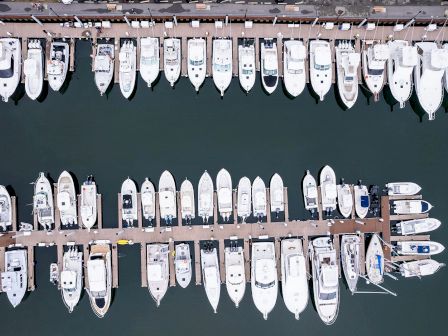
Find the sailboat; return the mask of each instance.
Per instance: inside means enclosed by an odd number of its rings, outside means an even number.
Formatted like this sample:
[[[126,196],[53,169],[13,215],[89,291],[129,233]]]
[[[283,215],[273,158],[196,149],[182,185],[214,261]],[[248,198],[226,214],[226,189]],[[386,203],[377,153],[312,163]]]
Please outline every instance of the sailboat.
[[[147,244],[147,275],[148,289],[152,297],[155,301],[158,307],[166,292],[168,288],[169,274],[169,268],[168,259],[169,249],[168,244]]]
[[[442,222],[434,218],[424,218],[422,219],[416,219],[404,221],[400,222],[396,224],[397,229],[397,233],[403,235],[412,235],[427,232],[433,231],[439,228]]]
[[[389,196],[393,196],[397,195],[402,196],[408,196],[415,195],[421,191],[421,187],[417,184],[412,182],[391,182],[393,183],[388,183],[385,185]]]
[[[380,93],[384,86],[386,77],[385,72],[386,62],[389,58],[389,47],[388,45],[377,40],[367,40],[363,41],[362,56],[362,67],[364,80],[368,88],[374,96],[374,100],[378,101]]]
[[[61,292],[64,303],[68,309],[70,314],[74,309],[74,307],[78,304],[83,288],[83,252],[79,251],[76,246],[71,246],[63,255],[62,272],[61,270],[60,278]]]
[[[223,39],[213,39],[213,49],[212,72],[213,80],[217,89],[219,90],[222,97],[229,86],[232,78],[232,40],[227,38]]]
[[[356,102],[358,95],[358,77],[357,70],[360,63],[360,54],[356,52],[351,41],[340,41],[338,45],[335,48],[337,71],[337,82],[339,94],[342,101],[347,108],[351,108]]]
[[[188,76],[192,84],[197,92],[198,92],[205,79],[206,75],[206,64],[207,60],[206,51],[206,43],[205,39],[201,38],[188,39]]]
[[[24,249],[15,248],[6,251],[4,254],[4,270],[1,274],[1,291],[7,294],[8,299],[14,308],[18,306],[22,300],[26,292],[28,284],[27,251]]]
[[[122,184],[121,188],[122,216],[122,221],[126,222],[128,227],[134,227],[134,221],[138,221],[137,198],[137,190],[135,182],[128,177]]]
[[[309,52],[310,54],[309,58],[310,80],[313,90],[319,97],[321,102],[324,100],[324,96],[328,93],[331,87],[332,81],[332,57],[330,44],[328,41],[320,40],[311,40],[309,43]]]
[[[220,295],[220,289],[221,285],[220,276],[219,266],[216,248],[208,248],[204,249],[201,249],[201,263],[202,275],[205,289],[207,297],[215,313],[217,313],[217,308],[219,303]]]
[[[66,79],[69,63],[69,58],[70,56],[68,43],[64,42],[52,42],[50,49],[50,58],[48,61],[46,69],[49,86],[55,91],[59,91],[64,83]]]
[[[320,177],[321,197],[322,206],[328,217],[336,208],[337,196],[336,179],[335,172],[330,166],[326,165],[320,173]]]
[[[366,186],[361,184],[361,180],[358,184],[353,187],[354,191],[355,207],[355,211],[357,216],[362,219],[366,217],[368,213],[370,206],[370,198],[368,190]]]
[[[276,216],[278,219],[279,213],[284,211],[284,206],[285,202],[284,197],[284,192],[285,194],[283,180],[279,174],[275,173],[272,177],[270,181],[270,211],[276,213]]]
[[[201,177],[199,181],[198,188],[198,215],[203,218],[203,223],[207,225],[209,217],[213,217],[214,205],[214,193],[213,182],[208,172],[206,170]]]
[[[226,247],[224,251],[225,255],[226,288],[229,296],[234,303],[237,308],[243,297],[245,292],[246,284],[244,254],[243,248],[232,243],[230,247]]]
[[[226,169],[221,169],[218,173],[216,180],[217,192],[218,210],[225,222],[229,221],[230,216],[232,215],[233,209],[233,202],[232,197],[233,199],[232,188],[232,182],[231,177],[229,173]]]
[[[379,236],[377,234],[373,234],[369,244],[367,250],[365,258],[366,262],[366,271],[369,281],[377,285],[383,283],[384,267],[384,254]]]
[[[92,175],[91,174],[83,184],[81,188],[81,205],[80,209],[81,213],[81,219],[84,226],[89,230],[94,226],[97,220],[97,187]]]
[[[77,197],[74,184],[73,179],[70,173],[64,170],[59,177],[58,181],[57,204],[58,209],[60,213],[60,220],[62,225],[76,225],[78,221],[77,218]]]
[[[19,39],[15,38],[1,38],[0,41],[0,95],[3,101],[7,102],[17,89],[21,76],[21,44]]]
[[[338,204],[339,210],[343,217],[348,218],[351,216],[353,207],[353,196],[349,185],[345,184],[343,178],[342,180],[342,184],[337,186],[337,194]]]
[[[246,39],[243,42],[243,44],[238,46],[238,59],[239,71],[238,75],[240,84],[244,91],[247,93],[252,89],[255,83],[256,76],[255,53],[255,49],[254,42]]]
[[[168,38],[164,40],[164,74],[166,78],[173,88],[180,76],[181,70],[181,40],[178,38]]]
[[[311,175],[309,170],[307,170],[302,182],[302,189],[305,209],[309,211],[313,214],[315,213],[318,207],[318,197],[317,184],[315,178]]]
[[[177,216],[176,212],[177,207],[176,196],[176,188],[175,181],[172,175],[169,171],[165,170],[162,174],[159,181],[159,200],[160,216],[164,219],[167,224],[171,225],[173,219]]]
[[[246,177],[244,177],[239,180],[238,186],[237,197],[237,215],[242,218],[242,222],[245,223],[245,219],[251,215],[251,210],[252,206],[251,201],[252,196],[251,195],[251,191],[252,189],[250,180]]]
[[[25,76],[25,90],[30,99],[35,100],[41,95],[43,87],[44,67],[44,54],[40,40],[34,39],[28,42],[27,58],[24,62],[23,68]]]
[[[112,81],[114,73],[114,62],[115,52],[114,45],[109,43],[102,44],[98,44],[96,50],[96,54],[94,60],[94,75],[95,83],[101,95],[105,93],[109,87]]]
[[[186,221],[187,224],[191,224],[192,219],[195,218],[195,201],[193,185],[192,186],[191,182],[187,179],[182,182],[180,189],[180,197],[181,215],[182,219]]]
[[[430,256],[442,253],[445,249],[443,245],[437,242],[431,241],[398,241],[396,250],[398,254],[402,255],[421,256]]]
[[[407,277],[412,277],[416,276],[419,277],[431,275],[437,272],[441,268],[446,265],[436,261],[432,259],[422,259],[424,260],[419,260],[407,262],[403,262],[399,267],[400,272],[402,276]]]
[[[262,83],[264,88],[268,94],[272,94],[275,90],[277,86],[278,82],[278,65],[277,50],[277,46],[276,42],[272,39],[264,39],[261,45],[261,53],[260,58],[261,72],[260,70]]]
[[[156,80],[159,75],[160,64],[159,45],[159,39],[154,37],[142,37],[140,40],[140,74],[149,87],[151,87],[153,82]]]
[[[136,48],[132,40],[126,40],[122,45],[119,54],[119,81],[120,89],[123,95],[128,100],[134,91],[136,79]]]
[[[260,221],[265,217],[267,213],[266,196],[266,188],[264,183],[262,179],[257,176],[253,183],[252,188],[252,197],[253,213],[256,218]]]
[[[189,244],[182,243],[176,245],[175,250],[175,258],[174,262],[175,266],[175,273],[176,279],[179,285],[183,288],[187,287],[191,281],[192,275],[192,264]]]
[[[359,236],[355,235],[343,235],[341,239],[341,260],[343,272],[348,286],[349,290],[354,294],[356,290],[360,272],[360,240]]]
[[[1,227],[3,231],[7,231],[10,227],[12,224],[12,209],[11,198],[8,191],[7,190],[3,185],[0,185],[0,227]]]
[[[33,211],[37,216],[38,221],[41,226],[46,230],[51,230],[54,222],[54,211],[53,194],[51,185],[49,181],[45,175],[42,171],[39,176],[34,185]]]
[[[395,214],[421,214],[429,212],[432,208],[432,206],[429,202],[422,200],[397,200],[392,202],[392,208]]]
[[[287,91],[292,97],[296,97],[302,93],[305,87],[306,81],[305,63],[306,59],[306,49],[302,41],[296,40],[286,40],[283,45],[284,49],[283,58],[283,80]]]
[[[153,183],[147,178],[145,178],[145,180],[142,185],[141,188],[141,201],[142,207],[143,217],[151,222],[155,217],[155,191]]]

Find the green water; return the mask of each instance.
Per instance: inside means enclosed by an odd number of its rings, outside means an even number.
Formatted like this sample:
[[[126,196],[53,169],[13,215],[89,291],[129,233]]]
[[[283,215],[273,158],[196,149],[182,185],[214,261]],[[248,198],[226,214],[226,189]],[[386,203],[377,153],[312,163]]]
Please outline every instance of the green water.
[[[365,184],[382,184],[392,180],[415,181],[423,187],[423,197],[436,206],[430,214],[446,223],[446,166],[448,162],[448,114],[439,109],[435,122],[421,121],[408,104],[405,109],[391,108],[382,97],[379,102],[370,104],[362,93],[353,109],[344,112],[337,104],[333,90],[318,105],[307,90],[297,99],[290,100],[279,87],[271,97],[264,94],[258,79],[252,92],[245,96],[235,78],[222,100],[209,78],[197,95],[187,78],[182,78],[173,91],[163,76],[153,90],[148,89],[139,77],[136,95],[130,102],[125,100],[116,84],[108,97],[100,97],[94,83],[90,65],[90,44],[83,42],[77,45],[76,70],[64,94],[50,92],[42,103],[33,102],[25,96],[16,103],[0,104],[0,152],[2,156],[0,167],[0,184],[11,185],[18,197],[20,221],[31,222],[32,183],[40,171],[47,171],[55,181],[62,170],[70,170],[81,183],[88,174],[94,174],[103,198],[104,227],[117,226],[117,194],[124,179],[129,176],[141,183],[146,176],[157,182],[162,171],[169,168],[179,184],[186,176],[196,185],[203,170],[207,169],[214,178],[220,168],[225,167],[230,171],[235,185],[240,177],[245,175],[252,179],[259,175],[267,182],[273,173],[279,172],[289,190],[290,218],[304,218],[306,214],[301,199],[300,182],[305,170],[310,169],[315,176],[322,165],[329,164],[336,170],[337,178],[344,177],[347,183],[354,183],[361,178]],[[337,322],[331,327],[324,326],[310,302],[299,322],[287,311],[280,294],[274,310],[265,322],[253,304],[249,285],[240,308],[235,309],[223,285],[217,315],[213,314],[202,286],[190,285],[188,289],[170,288],[158,309],[147,290],[140,287],[140,252],[138,246],[120,247],[119,272],[119,285],[108,313],[101,321],[92,313],[86,293],[72,314],[68,314],[57,289],[48,282],[48,265],[56,260],[56,248],[36,248],[36,289],[16,309],[12,309],[5,295],[0,295],[1,335],[176,335],[271,335],[275,334],[314,335],[329,334],[348,335],[368,335],[385,334],[422,335],[428,329],[439,335],[445,328],[448,274],[445,268],[431,278],[394,281],[386,278],[385,285],[398,293],[398,298],[387,295],[351,295],[341,285],[341,306]],[[447,245],[448,228],[443,224],[438,231],[431,234],[432,238]],[[446,253],[435,258],[447,263]]]

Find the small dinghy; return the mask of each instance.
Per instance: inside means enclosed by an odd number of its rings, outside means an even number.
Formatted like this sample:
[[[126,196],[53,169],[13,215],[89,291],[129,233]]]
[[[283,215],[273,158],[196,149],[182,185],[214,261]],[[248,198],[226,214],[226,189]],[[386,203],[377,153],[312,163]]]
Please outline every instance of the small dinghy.
[[[242,217],[242,222],[245,223],[246,218],[251,215],[251,206],[252,208],[251,200],[252,196],[251,195],[251,191],[252,189],[250,180],[246,176],[240,179],[238,186],[237,201],[237,211],[238,217]]]
[[[216,315],[217,309],[219,303],[221,282],[220,277],[220,273],[217,252],[216,248],[213,248],[208,245],[205,249],[201,249],[201,265],[203,282],[207,297]]]
[[[203,218],[203,223],[207,225],[209,217],[213,217],[214,205],[214,191],[213,182],[210,176],[206,170],[201,177],[199,181],[198,188],[198,215]]]
[[[45,175],[42,171],[39,176],[34,185],[34,197],[33,201],[34,205],[33,210],[36,215],[39,223],[45,230],[51,230],[54,222],[54,211],[53,194],[52,187],[49,181]]]
[[[322,170],[320,174],[321,199],[322,205],[323,210],[325,211],[327,216],[331,215],[334,210],[336,209],[337,197],[336,178],[334,170],[330,166],[326,165]]]
[[[182,243],[175,246],[175,258],[174,262],[175,266],[175,271],[176,279],[178,283],[182,288],[186,288],[189,284],[191,280],[192,276],[192,264],[189,244]]]
[[[442,222],[434,218],[424,218],[422,219],[417,219],[405,221],[400,222],[396,224],[397,229],[397,233],[403,235],[411,235],[416,234],[433,231],[439,228]]]
[[[252,195],[253,215],[257,218],[259,222],[265,217],[267,213],[266,196],[266,189],[265,184],[260,177],[256,177],[253,183],[252,188]]]
[[[92,175],[91,174],[83,184],[81,188],[81,219],[83,224],[89,231],[95,224],[97,220],[97,187]]]
[[[341,260],[343,271],[349,290],[354,294],[356,290],[360,272],[360,240],[359,236],[355,235],[343,235],[341,239]]]
[[[394,183],[390,183],[386,184],[387,191],[389,196],[396,196],[394,195],[407,196],[414,195],[420,192],[421,188],[418,184],[411,182],[392,182]]]
[[[176,196],[176,188],[175,181],[172,175],[169,171],[164,171],[161,176],[159,182],[159,201],[160,215],[165,221],[168,225],[172,225],[172,220],[177,216],[176,212],[177,207]]]
[[[361,184],[359,181],[358,185],[354,186],[355,209],[355,211],[358,217],[362,219],[366,217],[368,213],[370,206],[370,198],[368,190],[366,186]]]
[[[353,196],[349,185],[345,184],[343,178],[342,180],[342,184],[337,186],[337,192],[338,204],[339,210],[343,217],[348,218],[351,216],[353,207]]]
[[[160,65],[159,46],[159,39],[154,37],[142,37],[140,40],[140,74],[144,81],[147,83],[148,87],[151,87],[153,82],[156,80],[159,74]]]
[[[399,268],[400,272],[403,277],[412,277],[416,276],[419,277],[431,275],[437,272],[441,268],[445,266],[445,263],[440,263],[432,259],[425,259],[421,260],[407,262],[403,262]]]
[[[155,189],[153,183],[147,178],[145,178],[145,180],[142,185],[141,188],[141,201],[143,216],[146,220],[149,220],[152,224],[152,221],[155,217]]]
[[[44,53],[40,41],[35,39],[29,41],[28,45],[27,58],[24,62],[25,86],[25,90],[27,94],[30,99],[35,100],[41,95],[43,87],[44,71]]]
[[[444,251],[444,246],[438,242],[428,241],[397,241],[397,252],[401,255],[425,256],[430,256],[438,254]]]
[[[318,197],[317,184],[315,178],[311,175],[309,170],[307,170],[302,182],[302,189],[305,209],[309,211],[313,214],[317,211],[318,205]]]
[[[147,273],[148,289],[152,297],[156,303],[158,307],[166,292],[168,288],[169,274],[169,267],[168,260],[169,248],[168,244],[147,244]]]
[[[64,170],[59,177],[58,181],[57,202],[57,206],[60,213],[60,220],[62,225],[77,225],[77,198],[74,183],[71,174]]]
[[[73,311],[74,307],[78,304],[83,288],[83,252],[79,251],[76,246],[73,246],[68,249],[65,253],[64,251],[62,268],[60,276],[62,297],[64,302],[70,313]]]
[[[231,215],[233,211],[233,207],[232,196],[233,198],[232,189],[232,182],[231,177],[229,173],[226,169],[221,169],[218,173],[216,180],[217,195],[218,209],[220,215],[221,215],[225,222],[228,222]]]
[[[12,215],[11,198],[8,191],[7,190],[3,185],[0,185],[0,227],[1,227],[3,231],[7,231],[8,229],[12,224]]]
[[[432,209],[432,205],[428,202],[423,200],[401,200],[397,201],[393,201],[393,209],[396,214],[423,214],[428,212]]]
[[[178,38],[168,38],[163,40],[164,48],[164,55],[163,53],[164,61],[164,74],[166,78],[173,88],[180,76],[182,59],[181,58],[181,40]]]
[[[134,221],[137,221],[138,217],[137,204],[137,190],[135,182],[128,177],[123,183],[121,187],[122,209],[122,221],[126,222],[128,227],[134,227]]]
[[[229,296],[234,303],[237,308],[244,295],[246,286],[245,267],[243,249],[241,246],[233,245],[231,242],[231,246],[225,248],[225,259],[226,281],[226,288]]]
[[[191,224],[192,219],[195,218],[195,202],[193,185],[191,183],[187,178],[181,185],[180,190],[180,199],[181,213],[181,217],[187,224]]]
[[[275,173],[272,177],[270,183],[270,200],[271,200],[270,204],[271,208],[270,211],[276,213],[276,218],[278,218],[279,214],[279,213],[284,211],[284,186],[283,181],[279,174]]]
[[[381,241],[377,234],[373,234],[367,249],[366,256],[366,270],[369,281],[375,284],[379,284],[383,282],[384,266],[384,253],[382,247]]]

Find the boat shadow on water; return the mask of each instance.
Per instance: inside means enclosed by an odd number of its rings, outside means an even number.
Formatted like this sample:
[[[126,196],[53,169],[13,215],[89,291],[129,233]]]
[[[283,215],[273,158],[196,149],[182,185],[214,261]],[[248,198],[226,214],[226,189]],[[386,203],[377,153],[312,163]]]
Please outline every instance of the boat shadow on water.
[[[312,87],[311,83],[306,83],[306,85],[308,92],[314,100],[316,105],[320,102],[320,98],[319,95],[316,94]]]
[[[421,106],[418,100],[417,94],[414,91],[409,101],[411,108],[416,115],[418,116],[420,124],[421,123],[423,122],[423,118],[426,114],[426,113]]]
[[[394,98],[390,89],[389,85],[385,85],[382,91],[383,93],[383,97],[385,101],[390,108],[391,113],[392,112],[397,108],[399,109],[399,105],[397,100]]]

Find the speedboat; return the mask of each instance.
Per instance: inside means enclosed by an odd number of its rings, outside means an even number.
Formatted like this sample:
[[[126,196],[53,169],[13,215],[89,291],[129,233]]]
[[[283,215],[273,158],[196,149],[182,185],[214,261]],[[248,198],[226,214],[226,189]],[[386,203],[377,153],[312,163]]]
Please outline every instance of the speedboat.
[[[171,173],[165,170],[162,174],[159,181],[159,200],[160,216],[165,220],[168,225],[172,224],[172,219],[177,216],[176,212],[177,207],[176,203],[176,188],[175,181]]]
[[[134,221],[138,221],[137,198],[137,190],[135,182],[128,177],[122,184],[121,189],[122,221],[126,222],[128,227],[134,227]]]
[[[384,254],[381,242],[379,237],[377,234],[373,234],[367,249],[366,256],[365,254],[366,270],[367,276],[370,282],[374,284],[379,284],[383,282],[384,270]]]
[[[51,230],[54,222],[54,208],[52,187],[49,181],[45,175],[42,171],[39,176],[34,185],[33,212],[37,215],[37,219],[40,225],[46,230]]]
[[[96,54],[94,60],[94,75],[95,83],[101,95],[105,93],[111,84],[114,73],[114,65],[115,49],[113,44],[98,44],[96,50]]]
[[[396,200],[398,201],[393,201],[393,209],[396,214],[423,214],[428,212],[432,209],[432,205],[428,202],[423,200]]]
[[[302,93],[305,87],[306,81],[305,63],[306,57],[306,49],[302,41],[296,40],[286,40],[283,45],[284,49],[283,72],[283,79],[285,87],[287,91],[292,97],[296,97]]]
[[[360,54],[356,52],[351,41],[340,41],[338,45],[335,48],[337,71],[337,84],[340,98],[347,108],[351,108],[356,102],[358,95],[358,77],[357,70],[360,63]]]
[[[256,218],[260,221],[265,217],[267,213],[266,196],[266,189],[265,184],[261,178],[257,176],[253,183],[252,188],[252,197],[253,213]]]
[[[252,89],[255,83],[256,72],[255,57],[256,57],[255,52],[254,42],[245,40],[242,45],[239,45],[238,50],[238,55],[239,73],[238,75],[240,84],[244,91],[247,93]]]
[[[63,258],[62,269],[60,276],[60,282],[61,290],[63,301],[70,313],[74,310],[74,307],[78,304],[83,288],[83,252],[79,251],[76,246],[72,246],[63,254]]]
[[[251,192],[252,188],[251,187],[251,181],[246,177],[244,177],[239,180],[237,195],[237,215],[242,218],[242,222],[245,223],[246,218],[251,215],[251,197],[252,199]]]
[[[448,50],[446,49],[438,48],[436,42],[419,42],[415,44],[416,46],[419,60],[414,70],[414,81],[418,100],[422,108],[428,115],[430,120],[434,120],[436,111],[440,108],[443,100],[444,90],[442,80],[445,70],[448,66]]]
[[[341,239],[341,260],[343,272],[348,286],[349,290],[354,294],[356,290],[360,272],[360,240],[359,236],[355,235],[343,235]]]
[[[119,54],[119,81],[120,89],[123,95],[128,100],[134,91],[136,79],[136,48],[132,40],[126,40],[122,45]]]
[[[215,313],[217,313],[217,308],[219,303],[220,295],[220,289],[221,285],[220,276],[219,266],[216,248],[209,248],[205,249],[201,249],[201,263],[202,275],[205,289],[207,297]]]
[[[388,45],[377,40],[367,40],[363,42],[362,61],[363,76],[367,87],[373,95],[375,101],[378,101],[379,95],[385,84],[385,70],[386,62],[389,58],[389,47]]]
[[[203,218],[203,223],[207,225],[209,217],[213,217],[214,205],[214,191],[213,182],[208,172],[206,170],[201,177],[199,181],[198,188],[198,215]]]
[[[351,216],[353,207],[353,196],[349,185],[345,184],[343,178],[342,180],[342,184],[337,186],[337,194],[338,204],[339,210],[343,217],[348,218]]]
[[[12,211],[11,198],[8,191],[7,190],[3,185],[0,185],[0,227],[1,227],[3,231],[7,231],[8,229],[12,224]]]
[[[77,197],[73,180],[71,174],[64,170],[59,177],[58,181],[57,202],[57,206],[60,213],[60,220],[62,225],[76,225],[78,221],[77,220]]]
[[[92,309],[97,317],[101,318],[104,317],[110,307],[112,290],[112,279],[111,252],[109,244],[100,243],[98,244],[91,245],[89,258],[87,262],[88,293]]]
[[[46,69],[47,71],[48,85],[55,91],[59,91],[63,85],[66,79],[69,63],[69,59],[70,55],[68,43],[62,42],[52,42],[50,50],[50,58],[48,61]]]
[[[21,77],[21,44],[19,39],[15,38],[0,38],[0,94],[4,102],[7,102],[9,98],[13,95],[17,88]]]
[[[438,254],[444,251],[444,246],[438,242],[430,241],[397,241],[397,247],[396,251],[401,255],[422,256],[430,256]]]
[[[337,259],[336,252],[330,237],[322,237],[313,239],[309,244],[309,254],[312,268],[313,288],[314,299],[316,308],[321,319],[326,325],[330,325],[334,323],[338,314],[340,298],[339,295],[339,267]]]
[[[140,74],[149,87],[151,87],[152,83],[156,80],[159,75],[160,67],[159,43],[159,39],[154,37],[142,37],[140,40]]]
[[[268,315],[273,309],[277,300],[278,286],[277,269],[274,242],[255,242],[252,244],[251,267],[251,287],[253,300],[256,307],[263,315],[264,320],[268,319]]]
[[[302,189],[304,201],[305,209],[309,211],[313,214],[315,213],[318,207],[318,197],[317,184],[315,178],[311,175],[309,170],[307,170],[302,182]]]
[[[180,76],[181,70],[181,61],[182,63],[181,54],[181,40],[178,38],[168,38],[164,40],[164,74],[166,78],[173,88]]]
[[[446,265],[436,261],[432,259],[422,259],[424,260],[419,260],[407,262],[403,262],[399,268],[401,275],[405,277],[413,277],[415,276],[420,277],[434,274],[441,268]]]
[[[277,46],[276,42],[272,39],[265,39],[261,44],[261,54],[260,58],[261,72],[260,70],[262,83],[264,88],[268,94],[272,94],[275,90],[277,86],[278,82],[278,65],[277,50]]]
[[[155,191],[153,183],[147,178],[145,178],[145,180],[142,185],[141,188],[141,203],[143,215],[143,217],[151,222],[155,217]]]
[[[178,283],[182,288],[186,288],[189,284],[191,280],[192,276],[192,264],[189,244],[182,243],[175,246],[175,258],[174,262],[175,268],[175,273],[176,279]]]
[[[91,174],[83,184],[81,188],[81,205],[80,209],[81,213],[81,219],[83,224],[89,231],[95,224],[97,220],[97,187],[92,175]]]
[[[414,195],[421,191],[421,187],[417,184],[412,182],[391,182],[393,183],[388,183],[385,185],[387,189],[388,193],[389,196],[393,196],[397,195],[402,196],[409,196]]]
[[[397,229],[397,233],[403,235],[411,235],[416,234],[433,231],[439,228],[442,222],[434,218],[424,218],[422,219],[416,219],[404,221],[400,222],[396,224]]]
[[[402,40],[388,41],[388,43],[390,54],[387,66],[388,83],[393,97],[399,104],[401,109],[405,106],[405,102],[410,99],[413,89],[413,84],[412,73],[418,61],[417,50],[416,46],[411,46],[408,41]]]
[[[332,57],[330,44],[328,41],[320,40],[311,40],[309,43],[309,51],[310,55],[309,57],[310,81],[314,92],[320,97],[320,101],[324,101],[324,96],[328,93],[331,87],[332,81]]]
[[[14,308],[18,306],[22,300],[26,292],[28,283],[27,254],[26,249],[13,249],[11,250],[7,250],[4,254],[4,270],[1,274],[1,290],[7,294],[8,299]]]
[[[223,97],[224,93],[229,86],[232,78],[232,39],[213,39],[213,57],[212,70],[213,80],[217,89],[218,89]]]
[[[168,265],[169,257],[168,259],[169,249],[168,244],[147,244],[147,275],[148,289],[152,297],[155,301],[158,307],[168,288],[169,274],[169,263]]]
[[[370,198],[367,187],[366,186],[359,183],[359,184],[353,187],[354,191],[355,207],[355,211],[358,217],[362,219],[366,217],[368,213],[370,206]]]
[[[270,204],[271,208],[270,210],[271,212],[275,212],[278,219],[278,217],[279,213],[284,211],[284,203],[285,205],[284,196],[284,186],[283,181],[280,175],[276,173],[272,176],[272,177],[270,181]]]
[[[181,185],[180,190],[180,195],[181,217],[185,220],[187,224],[191,224],[192,219],[195,218],[195,202],[193,185],[191,183],[187,178]]]
[[[336,178],[334,170],[330,166],[326,165],[320,173],[320,185],[321,199],[322,207],[328,216],[336,209],[337,197]]]
[[[216,180],[217,194],[218,210],[220,214],[223,218],[226,223],[232,214],[233,210],[232,193],[232,182],[231,177],[229,173],[226,169],[221,169],[218,173]]]
[[[303,251],[302,242],[300,239],[292,238],[290,239],[285,239],[281,241],[281,269],[282,293],[286,307],[290,312],[294,314],[295,318],[299,320],[299,315],[303,312],[307,305],[309,296],[308,291],[308,280],[306,268],[306,261]]]
[[[24,65],[23,69],[25,77],[25,90],[30,99],[35,100],[41,95],[43,87],[44,69],[44,54],[40,40],[35,40],[30,40],[28,43],[27,59],[24,61]]]
[[[206,43],[205,39],[201,38],[188,39],[188,76],[192,84],[197,92],[198,92],[205,79],[206,75],[206,64],[207,60],[206,51]]]
[[[230,247],[226,247],[224,251],[225,253],[225,261],[226,283],[226,287],[228,294],[231,299],[235,304],[237,308],[244,295],[246,286],[245,267],[244,257],[243,253],[243,249],[241,246],[231,245]]]

